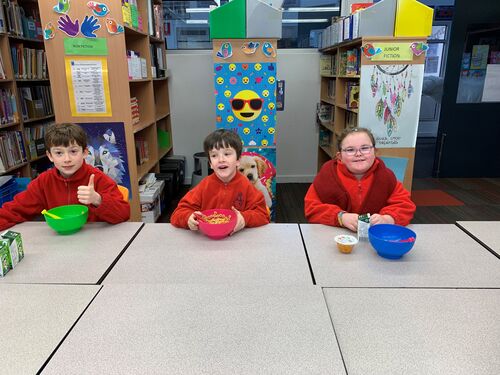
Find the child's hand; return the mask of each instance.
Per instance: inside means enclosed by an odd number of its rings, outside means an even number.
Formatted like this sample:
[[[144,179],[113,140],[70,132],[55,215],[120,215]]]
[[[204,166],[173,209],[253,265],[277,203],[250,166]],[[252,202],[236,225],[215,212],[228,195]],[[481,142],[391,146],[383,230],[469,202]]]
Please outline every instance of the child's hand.
[[[371,225],[382,224],[394,224],[395,222],[394,218],[392,216],[388,215],[373,214],[370,218],[370,223]]]
[[[233,234],[239,231],[244,228],[246,223],[245,222],[244,218],[240,212],[234,207],[232,207],[232,210],[236,213],[237,217],[237,222],[234,229],[232,233]]]
[[[355,213],[344,213],[342,216],[342,222],[344,227],[352,231],[356,232],[358,227],[358,217],[359,215]]]
[[[92,174],[89,179],[89,183],[87,186],[83,185],[78,187],[77,196],[80,203],[87,205],[91,204],[97,207],[101,204],[102,198],[99,193],[96,192],[94,188],[94,174]]]
[[[199,229],[199,225],[196,215],[200,215],[201,217],[202,213],[200,211],[196,211],[192,213],[188,219],[188,223],[187,223],[190,230],[195,231]]]

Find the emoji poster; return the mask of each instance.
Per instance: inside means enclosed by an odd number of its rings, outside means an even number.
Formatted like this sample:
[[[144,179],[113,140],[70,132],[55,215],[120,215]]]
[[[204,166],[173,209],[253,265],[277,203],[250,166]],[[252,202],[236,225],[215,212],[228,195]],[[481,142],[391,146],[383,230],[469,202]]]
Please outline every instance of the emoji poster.
[[[216,127],[229,129],[237,132],[243,140],[244,145],[260,147],[275,146],[276,108],[276,62],[253,62],[245,63],[235,62],[233,63],[214,63],[214,79],[216,102]]]
[[[271,220],[275,221],[276,209],[276,148],[244,148],[241,156],[239,170],[264,196],[267,206],[270,210]]]
[[[120,122],[112,122],[110,123],[80,123],[79,125],[84,129],[87,134],[87,145],[89,153],[85,159],[86,163],[99,169],[114,180],[118,184],[126,187],[131,191],[130,177],[129,172],[127,151],[124,124]]]

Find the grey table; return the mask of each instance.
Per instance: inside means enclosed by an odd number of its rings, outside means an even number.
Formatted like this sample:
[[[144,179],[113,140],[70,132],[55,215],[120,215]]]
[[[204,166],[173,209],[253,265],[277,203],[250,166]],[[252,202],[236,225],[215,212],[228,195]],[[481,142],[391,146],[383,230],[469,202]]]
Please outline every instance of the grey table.
[[[388,289],[326,288],[324,292],[348,374],[369,374],[373,375],[402,374],[408,375],[435,374],[491,375],[500,373],[500,321],[498,317],[498,308],[500,304],[500,289]]]
[[[11,229],[21,233],[25,252],[25,258],[3,278],[0,278],[0,283],[54,283],[77,284],[93,284],[97,283],[143,224],[136,222],[128,222],[115,225],[111,225],[104,223],[87,223],[82,230],[74,234],[66,236],[59,235],[51,229],[43,222],[26,222],[15,226]]]
[[[102,290],[47,365],[43,374],[265,374],[346,374],[343,365],[321,288],[315,287],[282,287],[207,285],[144,285],[104,285]]]
[[[315,279],[318,285],[329,287],[496,287],[500,287],[500,263],[497,258],[455,225],[419,224],[410,226],[416,233],[417,239],[413,249],[399,260],[389,260],[378,256],[368,241],[362,241],[355,246],[352,254],[343,254],[338,251],[334,239],[335,235],[350,232],[346,229],[314,224],[300,224]]]
[[[0,303],[1,329],[0,350],[2,361],[0,373],[5,374],[36,374],[79,317],[98,291],[101,286],[34,285],[5,285],[0,285]]]
[[[483,244],[491,251],[500,257],[500,221],[458,221],[457,225],[478,241]]]
[[[217,284],[304,285],[313,285],[305,253],[297,224],[271,224],[256,228],[246,228],[234,235],[221,240],[212,240],[200,233],[174,227],[169,224],[146,224],[105,279],[104,283],[162,283],[181,284],[186,283]]]

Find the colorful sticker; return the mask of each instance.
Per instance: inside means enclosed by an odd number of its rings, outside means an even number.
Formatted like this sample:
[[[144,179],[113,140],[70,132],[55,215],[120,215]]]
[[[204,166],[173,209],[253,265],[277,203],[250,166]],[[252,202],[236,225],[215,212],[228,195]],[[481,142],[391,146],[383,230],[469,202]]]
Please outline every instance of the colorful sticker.
[[[276,57],[276,52],[271,42],[264,42],[262,46],[262,50],[265,56],[269,58],[273,58]]]
[[[109,12],[109,8],[105,3],[101,3],[93,1],[89,1],[88,3],[87,1],[87,7],[89,7],[92,11],[94,15],[98,17],[102,17],[106,16]]]
[[[123,33],[125,28],[112,18],[106,18],[106,26],[108,33],[112,34],[116,34]]]
[[[276,63],[214,63],[214,71],[216,106],[216,128],[224,128],[237,132],[242,139],[245,146],[261,147],[275,145],[276,127]]]
[[[429,48],[428,44],[423,42],[415,42],[410,45],[411,52],[412,51],[415,56],[419,56],[427,51]]]
[[[93,16],[85,16],[85,17],[81,25],[81,29],[80,30],[83,35],[87,38],[95,38],[98,36],[94,33],[101,28],[101,26],[98,22],[98,19]]]
[[[54,25],[53,26],[52,22],[48,22],[44,28],[44,34],[43,32],[44,38],[45,40],[49,40],[54,38],[55,36],[55,30],[56,32]]]
[[[231,43],[227,42],[226,42],[222,44],[219,50],[216,55],[218,57],[224,59],[230,58],[232,55],[232,48]]]
[[[366,58],[370,59],[374,56],[381,53],[382,51],[382,49],[377,47],[376,49],[373,45],[374,44],[367,43],[361,47],[363,53]]]
[[[77,19],[73,22],[69,16],[70,15],[64,15],[66,16],[61,16],[58,21],[58,29],[62,31],[66,34],[71,37],[75,37],[79,32],[79,20]]]
[[[247,55],[250,55],[255,53],[257,49],[260,44],[259,42],[255,42],[249,41],[251,42],[246,42],[242,44],[241,48],[243,53]]]
[[[70,0],[59,0],[57,4],[58,5],[53,6],[53,9],[56,13],[61,14],[66,14],[69,12],[70,6]]]

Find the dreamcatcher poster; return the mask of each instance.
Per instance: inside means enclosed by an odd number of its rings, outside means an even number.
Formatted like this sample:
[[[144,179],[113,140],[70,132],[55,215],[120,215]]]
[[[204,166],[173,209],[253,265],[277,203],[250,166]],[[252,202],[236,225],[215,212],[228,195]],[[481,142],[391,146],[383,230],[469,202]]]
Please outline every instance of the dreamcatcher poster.
[[[424,64],[409,65],[403,64],[395,64],[391,65],[365,65],[361,67],[359,126],[369,128],[374,134],[377,147],[382,148],[415,147],[418,127],[424,69]]]

